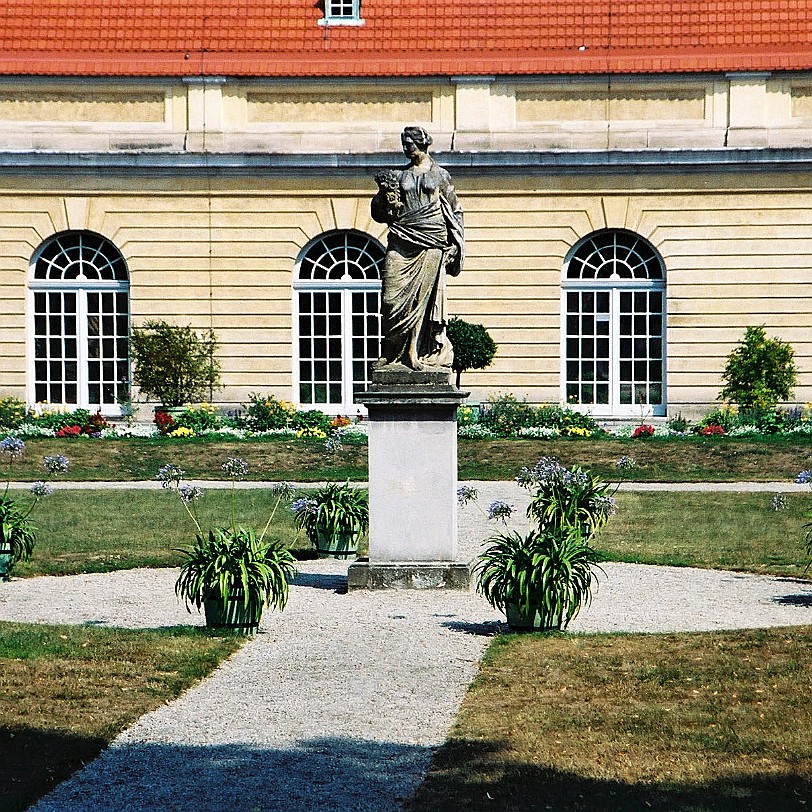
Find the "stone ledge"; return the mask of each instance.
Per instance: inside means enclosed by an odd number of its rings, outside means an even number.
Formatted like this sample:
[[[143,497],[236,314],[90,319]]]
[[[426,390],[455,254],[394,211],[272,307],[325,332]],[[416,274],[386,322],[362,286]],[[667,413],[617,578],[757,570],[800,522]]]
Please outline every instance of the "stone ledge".
[[[366,559],[359,559],[348,567],[348,590],[373,589],[392,589],[396,590],[413,589],[445,589],[467,591],[471,588],[471,566],[465,562],[396,562],[392,563],[370,562]]]

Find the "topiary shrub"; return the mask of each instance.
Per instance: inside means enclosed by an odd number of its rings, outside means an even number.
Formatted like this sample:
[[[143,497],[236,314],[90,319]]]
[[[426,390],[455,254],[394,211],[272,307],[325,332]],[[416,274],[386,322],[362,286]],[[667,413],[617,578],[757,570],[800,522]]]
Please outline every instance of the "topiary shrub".
[[[454,355],[452,369],[456,374],[456,386],[460,386],[461,373],[468,369],[483,369],[491,364],[497,350],[496,344],[483,325],[469,323],[454,316],[447,324],[447,335],[452,344]]]
[[[794,351],[789,344],[777,338],[767,339],[764,326],[746,328],[744,338],[730,354],[722,377],[725,385],[719,394],[719,400],[727,400],[739,405],[742,411],[754,412],[773,410],[778,402],[787,400],[791,397],[797,378],[797,370],[794,364]]]
[[[180,327],[161,321],[149,320],[142,327],[133,329],[131,339],[132,356],[134,367],[133,380],[140,388],[141,394],[166,406],[175,407],[207,399],[214,388],[219,388],[220,374],[220,363],[214,358],[218,343],[212,330],[204,331],[201,337],[190,326]]]

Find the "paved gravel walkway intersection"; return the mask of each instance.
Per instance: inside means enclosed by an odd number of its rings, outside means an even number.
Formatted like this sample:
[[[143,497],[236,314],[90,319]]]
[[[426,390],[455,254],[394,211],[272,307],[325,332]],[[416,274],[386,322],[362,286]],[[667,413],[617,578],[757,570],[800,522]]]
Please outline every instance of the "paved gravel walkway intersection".
[[[347,563],[334,561],[304,561],[284,613],[266,613],[260,633],[207,679],[175,701],[141,718],[94,761],[33,808],[38,812],[126,811],[161,812],[272,812],[293,810],[394,812],[421,781],[434,749],[443,741],[490,636],[505,628],[501,617],[473,592],[344,592]],[[812,624],[812,582],[696,569],[607,564],[593,603],[572,625],[572,631],[681,631]],[[198,614],[189,615],[173,594],[176,570],[135,570],[116,573],[18,580],[0,586],[0,620],[151,627],[204,622]],[[493,530],[475,505],[460,511],[461,557],[472,557],[480,540]],[[479,483],[481,504],[504,497],[523,510],[522,493],[509,483]]]

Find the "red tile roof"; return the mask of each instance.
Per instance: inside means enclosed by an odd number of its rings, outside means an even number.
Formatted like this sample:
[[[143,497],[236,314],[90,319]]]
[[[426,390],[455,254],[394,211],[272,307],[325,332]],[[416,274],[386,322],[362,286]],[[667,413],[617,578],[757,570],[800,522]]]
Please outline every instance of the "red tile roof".
[[[387,0],[362,0],[363,26],[319,26],[322,11],[314,0],[2,0],[0,19],[0,74],[127,76],[377,76],[731,71],[812,70],[812,0],[442,0],[411,6]]]

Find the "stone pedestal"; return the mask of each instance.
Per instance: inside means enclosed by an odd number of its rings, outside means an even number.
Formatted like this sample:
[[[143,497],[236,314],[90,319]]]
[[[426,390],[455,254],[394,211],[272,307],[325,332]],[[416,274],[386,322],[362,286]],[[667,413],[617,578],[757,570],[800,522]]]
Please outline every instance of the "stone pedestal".
[[[371,387],[359,397],[369,413],[369,494],[370,508],[369,559],[351,564],[348,576],[349,588],[469,588],[468,563],[457,561],[457,435],[456,410],[467,395],[448,383],[448,374],[419,372],[399,367],[375,372]]]

